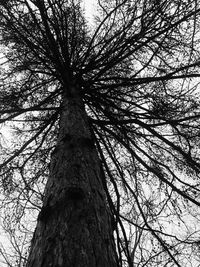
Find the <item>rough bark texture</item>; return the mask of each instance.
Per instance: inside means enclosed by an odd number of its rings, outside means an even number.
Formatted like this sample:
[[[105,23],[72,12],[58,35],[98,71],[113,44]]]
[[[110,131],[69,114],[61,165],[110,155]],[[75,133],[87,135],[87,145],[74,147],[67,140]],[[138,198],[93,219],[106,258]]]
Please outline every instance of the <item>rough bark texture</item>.
[[[87,117],[82,103],[80,98],[74,94],[73,96],[65,98],[63,102],[63,110],[60,122],[60,131],[57,146],[52,155],[50,170],[50,176],[46,186],[43,206],[38,218],[38,223],[33,238],[29,257],[27,267],[100,267],[117,267],[115,248],[112,231],[111,220],[106,204],[105,195],[102,184],[101,177],[101,170],[99,161],[88,125]]]

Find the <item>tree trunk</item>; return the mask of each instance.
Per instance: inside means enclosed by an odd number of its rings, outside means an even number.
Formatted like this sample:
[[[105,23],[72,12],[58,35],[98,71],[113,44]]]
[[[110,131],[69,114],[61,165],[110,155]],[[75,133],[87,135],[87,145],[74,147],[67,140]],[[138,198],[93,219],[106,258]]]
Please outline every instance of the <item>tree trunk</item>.
[[[45,189],[43,206],[39,215],[37,225],[32,242],[27,267],[113,267],[117,267],[117,262],[110,214],[106,203],[106,199],[101,178],[101,170],[97,152],[92,139],[84,106],[79,96],[75,92],[72,95],[64,98],[63,103],[63,108],[60,120],[60,130],[56,148],[52,155],[50,167],[50,175]]]

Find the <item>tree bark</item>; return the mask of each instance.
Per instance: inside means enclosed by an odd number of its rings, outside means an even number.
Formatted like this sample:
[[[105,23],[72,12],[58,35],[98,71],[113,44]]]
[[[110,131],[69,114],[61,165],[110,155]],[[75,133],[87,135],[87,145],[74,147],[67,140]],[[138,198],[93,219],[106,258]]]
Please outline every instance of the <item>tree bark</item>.
[[[58,140],[55,150],[52,154],[50,169],[50,175],[45,189],[43,206],[39,215],[36,229],[32,241],[27,267],[113,267],[117,267],[117,260],[115,248],[110,214],[106,202],[106,198],[102,183],[102,176],[99,158],[92,139],[84,106],[80,97],[76,93],[72,93],[71,96],[65,96],[63,103]],[[71,92],[76,91],[72,87]]]

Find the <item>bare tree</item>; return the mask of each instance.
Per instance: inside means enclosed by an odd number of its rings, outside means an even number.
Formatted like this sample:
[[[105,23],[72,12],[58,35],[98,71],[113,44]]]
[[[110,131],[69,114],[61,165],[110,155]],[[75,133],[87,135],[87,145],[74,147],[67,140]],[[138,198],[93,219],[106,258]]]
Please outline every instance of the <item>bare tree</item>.
[[[0,116],[0,124],[13,126],[13,145],[8,149],[2,146],[1,155],[1,192],[5,198],[1,208],[13,207],[12,217],[15,225],[20,225],[27,216],[27,211],[40,210],[37,220],[37,224],[30,247],[28,260],[23,262],[27,267],[52,266],[97,266],[101,267],[128,266],[199,266],[199,219],[200,194],[199,173],[200,169],[199,156],[200,111],[199,104],[199,29],[200,7],[198,1],[181,0],[167,1],[129,0],[98,1],[98,13],[95,18],[93,26],[89,26],[84,16],[81,0],[9,0],[0,2],[0,14],[1,43],[4,50],[1,67]],[[20,249],[19,258],[25,257]]]

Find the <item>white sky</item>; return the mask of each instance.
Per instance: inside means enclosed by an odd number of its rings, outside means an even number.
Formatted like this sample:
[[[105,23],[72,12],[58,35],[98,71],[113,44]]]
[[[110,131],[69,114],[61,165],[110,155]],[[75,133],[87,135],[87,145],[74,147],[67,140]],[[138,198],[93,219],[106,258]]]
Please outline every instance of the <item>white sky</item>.
[[[91,23],[93,19],[93,16],[96,11],[97,0],[83,0],[83,6],[85,10],[85,14],[87,19],[88,19]]]

